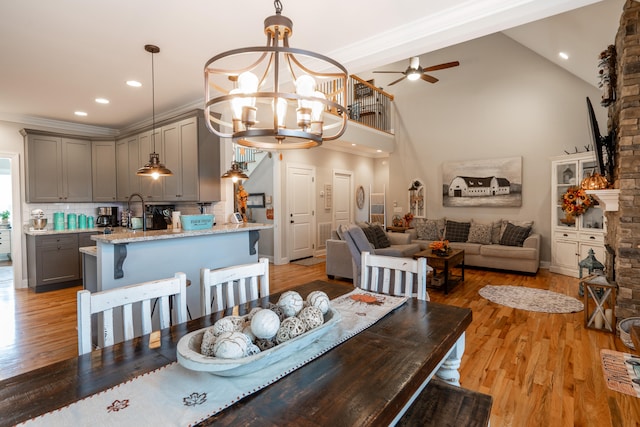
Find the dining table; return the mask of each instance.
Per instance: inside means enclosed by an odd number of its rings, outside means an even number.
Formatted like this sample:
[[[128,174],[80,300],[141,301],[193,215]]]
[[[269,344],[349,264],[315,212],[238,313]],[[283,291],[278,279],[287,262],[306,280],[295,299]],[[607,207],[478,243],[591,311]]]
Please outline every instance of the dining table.
[[[236,402],[196,425],[237,425],[355,426],[394,425],[435,374],[453,384],[459,381],[458,369],[464,349],[464,334],[473,317],[469,309],[410,298],[368,327],[259,390],[239,398]],[[275,293],[259,301],[178,324],[154,334],[142,336],[49,365],[0,381],[0,426],[14,425],[78,402],[176,362],[178,342],[187,334],[210,326],[226,314],[247,312],[251,306],[264,305],[266,299],[276,303],[280,294]],[[315,280],[292,288],[304,298],[312,291],[324,291],[332,300],[355,290],[352,285]],[[165,425],[180,425],[168,415]],[[90,418],[75,424],[90,424]]]

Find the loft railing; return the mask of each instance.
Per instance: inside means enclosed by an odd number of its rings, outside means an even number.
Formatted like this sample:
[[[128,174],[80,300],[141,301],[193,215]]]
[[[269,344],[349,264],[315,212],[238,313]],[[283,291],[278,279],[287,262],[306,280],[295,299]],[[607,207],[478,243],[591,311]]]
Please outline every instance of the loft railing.
[[[347,101],[349,119],[370,127],[386,132],[391,133],[392,125],[391,116],[392,112],[391,107],[393,96],[376,87],[372,84],[352,74],[348,80]],[[341,103],[341,93],[338,80],[321,83],[318,90],[324,93],[328,99]],[[328,112],[335,114],[337,112],[329,110]]]

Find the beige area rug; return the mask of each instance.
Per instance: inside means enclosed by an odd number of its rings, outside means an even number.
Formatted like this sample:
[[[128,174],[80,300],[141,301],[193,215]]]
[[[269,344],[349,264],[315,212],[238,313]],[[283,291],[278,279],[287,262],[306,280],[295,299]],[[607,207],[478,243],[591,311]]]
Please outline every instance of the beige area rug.
[[[310,258],[304,258],[299,260],[293,261],[292,260],[292,264],[300,265],[305,266],[312,266],[326,261],[326,259],[324,258],[308,257]]]
[[[479,290],[480,295],[492,302],[514,308],[537,312],[554,313],[568,313],[583,311],[583,303],[577,299],[569,296],[546,290],[515,286],[498,286],[488,285]]]

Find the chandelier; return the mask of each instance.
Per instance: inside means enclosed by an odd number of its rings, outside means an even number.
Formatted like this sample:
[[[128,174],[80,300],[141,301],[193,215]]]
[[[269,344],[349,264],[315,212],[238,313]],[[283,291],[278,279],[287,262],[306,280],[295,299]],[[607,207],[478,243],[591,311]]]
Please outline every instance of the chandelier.
[[[149,162],[137,170],[136,174],[142,176],[149,176],[156,180],[161,176],[171,176],[173,175],[172,171],[165,167],[165,165],[160,162],[159,155],[155,150],[155,84],[154,61],[154,54],[159,53],[161,49],[157,46],[153,45],[145,45],[144,48],[147,52],[151,53],[152,88],[152,126],[151,135],[153,147],[153,151],[150,155]]]
[[[319,146],[325,141],[337,139],[344,133],[347,121],[346,107],[347,71],[342,65],[330,58],[313,52],[290,47],[289,40],[292,34],[292,20],[281,15],[282,3],[277,0],[273,3],[277,14],[265,18],[264,31],[267,37],[267,46],[239,48],[216,55],[205,64],[205,115],[208,128],[219,137],[232,138],[234,142],[242,146],[270,150],[309,148]],[[327,111],[333,113],[331,118],[325,122],[323,114]],[[214,115],[213,111],[221,114],[220,119]]]

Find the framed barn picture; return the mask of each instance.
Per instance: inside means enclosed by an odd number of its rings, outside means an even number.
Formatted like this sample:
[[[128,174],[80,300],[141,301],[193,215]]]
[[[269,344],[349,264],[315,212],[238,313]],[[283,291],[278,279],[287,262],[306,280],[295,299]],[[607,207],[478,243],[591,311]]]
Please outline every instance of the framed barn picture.
[[[443,206],[450,207],[484,206],[491,207],[518,207],[522,205],[522,157],[512,157],[499,159],[479,160],[443,163]]]

